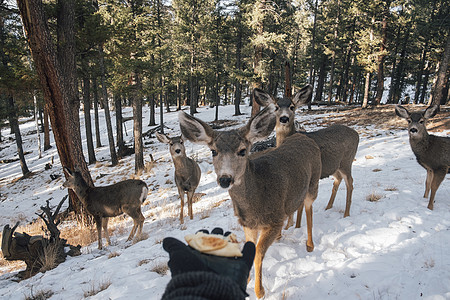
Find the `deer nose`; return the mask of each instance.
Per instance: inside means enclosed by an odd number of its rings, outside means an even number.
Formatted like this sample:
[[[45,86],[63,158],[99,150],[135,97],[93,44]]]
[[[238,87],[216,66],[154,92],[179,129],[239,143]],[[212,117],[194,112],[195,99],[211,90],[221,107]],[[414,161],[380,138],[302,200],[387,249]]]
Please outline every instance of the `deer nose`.
[[[415,128],[411,128],[410,131],[411,133],[415,133],[419,131]]]
[[[285,116],[281,117],[280,118],[280,122],[283,123],[288,123],[289,122],[289,118]]]
[[[179,149],[177,149],[174,151],[178,154],[182,151]]]
[[[219,185],[223,188],[227,188],[231,185],[232,181],[232,178],[229,176],[223,176],[219,178]]]

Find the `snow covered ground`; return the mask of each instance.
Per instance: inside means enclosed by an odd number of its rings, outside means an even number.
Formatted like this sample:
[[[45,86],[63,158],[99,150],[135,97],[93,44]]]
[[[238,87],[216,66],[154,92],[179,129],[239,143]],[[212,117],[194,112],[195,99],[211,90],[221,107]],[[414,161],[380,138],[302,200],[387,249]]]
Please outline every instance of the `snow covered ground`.
[[[450,299],[450,185],[450,175],[445,179],[437,193],[434,211],[427,210],[428,200],[423,198],[426,172],[416,161],[410,148],[406,130],[385,130],[373,125],[354,127],[360,134],[360,144],[353,167],[354,189],[350,217],[343,219],[346,189],[342,182],[333,209],[324,211],[332,189],[332,178],[320,180],[319,196],[314,203],[313,234],[315,249],[310,254],[306,250],[306,225],[304,220],[301,228],[284,230],[282,238],[270,247],[263,262],[263,281],[266,291],[265,299]],[[183,240],[184,236],[203,228],[221,227],[235,232],[243,243],[244,234],[234,215],[230,198],[227,191],[217,186],[209,149],[204,146],[186,143],[187,153],[199,162],[202,172],[202,178],[197,192],[206,194],[194,204],[194,220],[185,217],[185,224],[179,224],[178,215],[180,206],[173,178],[173,167],[167,146],[154,138],[143,140],[146,144],[144,157],[147,163],[151,153],[156,161],[152,171],[141,175],[151,189],[142,211],[146,218],[143,230],[149,237],[136,243],[125,241],[132,226],[132,219],[128,217],[121,221],[126,229],[112,235],[112,245],[98,251],[96,242],[82,248],[82,256],[71,257],[54,269],[20,282],[13,281],[16,271],[0,275],[0,299],[22,299],[47,291],[53,294],[52,299],[160,299],[170,278],[170,271],[164,271],[169,256],[162,248],[161,242],[164,237],[172,236]],[[49,175],[63,174],[55,147],[45,152],[43,158],[38,159],[35,135],[28,135],[30,131],[35,130],[33,121],[21,125],[25,151],[33,151],[26,156],[28,167],[36,174],[28,179],[12,182],[21,175],[19,162],[0,164],[0,227],[20,221],[25,224],[35,218],[39,207],[49,200],[55,206],[68,191],[61,189],[62,178],[52,181]],[[104,185],[130,178],[134,172],[134,157],[124,158],[118,167],[109,167],[109,151],[103,114],[101,114],[103,148],[96,149],[98,164],[89,167],[96,185]],[[238,120],[242,125],[249,118],[250,108],[242,105],[243,116],[233,117],[234,107],[220,107],[220,119]],[[168,134],[172,136],[180,133],[176,111],[164,115]],[[5,141],[0,144],[0,157],[3,159],[17,157],[14,141]],[[299,112],[297,118],[302,123],[314,124],[314,119],[324,118],[329,114],[303,115]],[[195,116],[206,121],[213,121],[214,109],[205,107]],[[132,122],[126,122],[127,140],[132,141]],[[247,288],[251,300],[255,299],[253,278]],[[51,161],[53,155],[55,162],[52,169],[44,170],[45,164]],[[148,109],[144,108],[144,125],[148,123]],[[370,195],[378,196],[378,201],[367,201]],[[436,134],[449,136],[449,128]],[[9,129],[3,129],[2,137],[9,136]],[[127,108],[124,115],[132,116],[131,108]],[[306,130],[314,130],[317,126],[307,125]],[[99,174],[108,174],[97,180]],[[86,133],[82,125],[83,139]],[[144,133],[150,127],[144,126]],[[83,124],[83,114],[79,114]]]

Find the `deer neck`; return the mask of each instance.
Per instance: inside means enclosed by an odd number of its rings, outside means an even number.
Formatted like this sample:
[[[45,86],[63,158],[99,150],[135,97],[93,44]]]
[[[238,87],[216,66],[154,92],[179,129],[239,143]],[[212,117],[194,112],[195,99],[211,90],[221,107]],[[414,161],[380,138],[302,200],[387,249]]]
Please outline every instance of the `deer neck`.
[[[428,148],[429,147],[430,139],[428,132],[425,132],[424,134],[418,137],[409,137],[410,144],[413,151],[416,156],[423,156]]]
[[[86,206],[87,206],[88,199],[88,195],[91,188],[87,184],[83,182],[82,184],[75,189],[73,189],[73,190],[81,202]]]
[[[276,129],[276,147],[279,147],[284,141],[287,137],[295,133],[294,124],[292,124],[289,126],[281,126],[277,124]]]
[[[186,169],[187,165],[187,160],[189,159],[185,156],[178,156],[176,157],[172,157],[173,162],[175,167],[176,172],[180,170]]]

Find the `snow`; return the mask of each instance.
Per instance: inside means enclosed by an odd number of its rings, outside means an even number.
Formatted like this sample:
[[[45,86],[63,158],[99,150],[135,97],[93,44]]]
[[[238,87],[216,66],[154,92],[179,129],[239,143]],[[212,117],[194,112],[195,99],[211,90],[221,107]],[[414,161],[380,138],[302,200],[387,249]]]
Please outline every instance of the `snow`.
[[[346,188],[342,182],[333,209],[325,211],[331,192],[332,178],[320,180],[319,194],[314,204],[313,230],[314,252],[306,252],[306,226],[304,217],[301,228],[284,230],[282,238],[270,247],[263,262],[263,284],[266,290],[265,299],[450,299],[450,252],[447,247],[450,243],[450,184],[448,175],[438,190],[433,212],[427,209],[428,200],[423,198],[426,172],[416,161],[410,148],[406,130],[387,130],[371,126],[354,127],[360,134],[360,144],[353,167],[354,187],[350,217],[344,218]],[[129,216],[114,222],[125,229],[112,234],[112,246],[98,251],[96,242],[82,248],[82,256],[71,257],[54,269],[20,282],[13,281],[17,271],[0,275],[0,293],[2,299],[21,299],[35,295],[40,291],[53,291],[52,299],[81,299],[94,290],[90,299],[160,299],[170,278],[170,271],[160,274],[154,271],[166,265],[169,257],[160,244],[164,237],[172,236],[183,240],[184,236],[203,228],[221,227],[235,232],[243,245],[244,234],[234,215],[231,201],[227,191],[218,187],[209,148],[186,142],[187,154],[198,161],[203,174],[197,192],[206,194],[194,204],[194,219],[190,221],[185,208],[185,224],[181,225],[178,219],[180,205],[173,177],[173,166],[167,146],[153,139],[146,139],[144,158],[148,162],[150,153],[156,161],[152,170],[139,177],[149,185],[149,194],[142,210],[146,218],[143,231],[149,238],[134,243],[125,241],[133,224]],[[68,191],[61,189],[63,179],[50,180],[49,174],[63,174],[52,136],[52,147],[38,160],[36,135],[27,134],[35,129],[32,120],[21,124],[25,151],[32,151],[26,158],[29,169],[36,174],[28,179],[15,181],[21,174],[19,162],[0,164],[0,226],[12,225],[19,220],[24,224],[36,218],[35,214],[48,198],[52,205],[56,205]],[[129,178],[134,172],[133,156],[123,159],[118,167],[109,167],[109,152],[103,112],[100,121],[103,147],[96,149],[96,156],[100,163],[89,167],[96,185],[105,185]],[[237,120],[243,125],[248,119],[251,109],[247,106],[240,106],[244,116],[234,117],[234,106],[226,106],[219,109],[219,118]],[[169,136],[180,134],[176,111],[164,115]],[[7,140],[0,144],[0,157],[9,159],[17,156],[15,142]],[[196,117],[208,122],[214,119],[214,108],[201,107]],[[299,122],[326,117],[327,114],[302,116],[300,111],[297,117]],[[126,123],[127,142],[132,142],[132,121]],[[253,276],[247,289],[251,299],[255,299]],[[144,107],[144,132],[148,130],[148,108]],[[82,137],[85,144],[84,118],[80,112]],[[372,194],[382,197],[377,201],[368,201],[367,197]],[[51,162],[53,156],[54,160],[53,169],[44,170],[45,164]],[[9,130],[4,128],[1,137],[10,137]],[[131,108],[125,108],[125,115],[132,116]],[[436,134],[446,136],[450,130],[445,130]],[[305,126],[307,130],[315,130],[318,126]],[[102,284],[106,288],[96,294]],[[95,179],[101,174],[108,174],[100,179]]]

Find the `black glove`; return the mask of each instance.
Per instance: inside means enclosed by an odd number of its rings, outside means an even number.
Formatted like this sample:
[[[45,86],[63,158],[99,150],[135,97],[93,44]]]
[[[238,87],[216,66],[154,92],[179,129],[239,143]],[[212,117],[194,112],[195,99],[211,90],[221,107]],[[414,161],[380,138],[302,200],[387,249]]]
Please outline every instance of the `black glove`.
[[[205,254],[198,251],[186,245],[177,239],[169,237],[163,240],[163,249],[168,252],[170,257],[168,264],[173,277],[186,272],[199,271],[213,272],[219,275],[226,276],[236,282],[245,294],[248,276],[252,266],[255,253],[255,247],[254,243],[250,242],[245,243],[242,251],[243,257],[223,257]],[[214,228],[211,233],[214,234],[220,234],[226,236],[230,234],[230,232],[223,233],[222,228]],[[210,233],[206,230],[199,230],[205,233]]]

